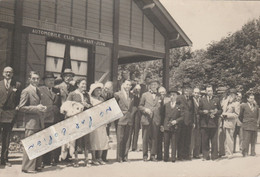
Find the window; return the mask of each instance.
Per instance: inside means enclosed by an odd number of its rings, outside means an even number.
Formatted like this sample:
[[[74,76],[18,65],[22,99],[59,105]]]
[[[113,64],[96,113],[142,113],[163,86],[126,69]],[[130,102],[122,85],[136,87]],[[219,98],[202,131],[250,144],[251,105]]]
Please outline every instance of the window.
[[[72,71],[75,73],[75,78],[81,77],[85,77],[87,76],[88,56],[88,48],[72,45],[53,42],[48,41],[47,44],[46,65],[45,69],[47,70],[45,71],[53,72],[56,76],[60,76],[62,70],[65,66],[65,60],[68,59],[70,63]],[[66,59],[65,52],[69,53],[69,55]],[[68,51],[65,50],[70,50]]]

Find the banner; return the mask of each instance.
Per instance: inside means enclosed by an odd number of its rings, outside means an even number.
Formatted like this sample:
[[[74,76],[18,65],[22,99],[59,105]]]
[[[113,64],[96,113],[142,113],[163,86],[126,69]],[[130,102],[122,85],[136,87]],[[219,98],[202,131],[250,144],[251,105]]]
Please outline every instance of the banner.
[[[22,140],[21,140],[25,150],[30,160],[34,159],[65,144],[73,140],[75,140],[93,131],[97,128],[105,124],[107,124],[124,116],[115,99],[113,98],[76,115],[73,116],[65,120],[47,128]]]

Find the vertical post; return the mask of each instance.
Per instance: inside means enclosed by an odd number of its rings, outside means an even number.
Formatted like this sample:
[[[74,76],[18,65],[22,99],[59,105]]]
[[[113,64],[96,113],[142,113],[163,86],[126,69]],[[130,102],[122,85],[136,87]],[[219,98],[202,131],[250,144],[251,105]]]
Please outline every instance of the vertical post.
[[[12,44],[13,52],[11,57],[11,61],[10,65],[13,67],[14,71],[14,75],[15,79],[22,80],[23,75],[20,73],[20,69],[21,65],[22,64],[20,60],[21,56],[22,35],[22,28],[23,10],[23,0],[16,0],[15,3],[14,22],[14,28],[13,33]]]
[[[169,59],[170,61],[169,54],[169,40],[166,39],[165,42],[165,57],[163,59],[163,84],[167,91],[168,89],[169,91]]]
[[[114,0],[114,6],[113,23],[113,39],[112,56],[112,65],[111,72],[112,70],[111,78],[113,82],[114,89],[118,88],[117,87],[118,68],[118,63],[119,45],[119,16],[120,0]]]

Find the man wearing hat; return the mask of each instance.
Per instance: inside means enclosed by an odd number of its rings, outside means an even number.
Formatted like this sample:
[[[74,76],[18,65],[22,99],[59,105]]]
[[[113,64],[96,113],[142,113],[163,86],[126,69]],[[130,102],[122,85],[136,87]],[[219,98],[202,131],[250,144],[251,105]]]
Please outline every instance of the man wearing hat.
[[[61,120],[61,116],[59,112],[61,104],[61,94],[60,89],[54,87],[54,83],[55,79],[54,74],[50,72],[46,72],[43,78],[44,84],[44,86],[39,87],[39,89],[41,93],[41,103],[42,105],[47,107],[47,110],[44,115],[44,120],[45,128],[46,128],[53,125],[57,123]],[[43,156],[43,163],[46,164],[56,165],[59,159],[60,149],[61,148],[58,148],[48,153]]]
[[[62,74],[62,76],[63,82],[56,86],[56,88],[59,88],[61,92],[61,100],[63,104],[66,101],[68,94],[76,89],[75,85],[73,83],[73,78],[75,75],[72,71],[71,69],[67,68],[66,68]]]
[[[179,137],[179,125],[183,120],[183,113],[179,104],[179,103],[176,102],[177,97],[179,94],[177,89],[173,88],[169,90],[170,102],[166,103],[165,108],[165,118],[163,123],[164,139],[164,160],[165,162],[169,161],[169,151],[170,141],[171,143],[171,148],[172,148],[171,152],[172,156],[171,161],[174,162],[176,161],[176,157],[177,145]]]
[[[233,150],[234,142],[233,136],[235,128],[236,123],[239,115],[240,108],[240,104],[236,99],[236,89],[233,89],[233,88],[229,90],[229,94],[227,98],[228,99],[223,100],[222,107],[223,113],[222,111],[221,117],[224,121],[223,125],[225,138],[225,144],[224,142],[225,150],[225,155],[229,158],[231,158],[233,154]]]
[[[149,91],[145,92],[141,97],[139,108],[142,113],[141,122],[143,130],[143,160],[146,161],[148,160],[148,146],[149,138],[151,141],[151,148],[150,154],[151,152],[150,159],[152,161],[156,161],[155,155],[156,157],[157,153],[157,143],[159,128],[161,120],[160,111],[160,96],[157,91],[159,84],[160,84],[158,80],[154,79],[153,78],[150,82],[149,87]]]

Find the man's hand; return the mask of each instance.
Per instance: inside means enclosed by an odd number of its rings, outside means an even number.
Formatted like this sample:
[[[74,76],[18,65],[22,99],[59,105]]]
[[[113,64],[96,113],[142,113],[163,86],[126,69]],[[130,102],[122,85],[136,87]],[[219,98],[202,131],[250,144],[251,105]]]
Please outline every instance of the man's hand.
[[[210,112],[207,110],[203,110],[204,115],[205,114],[208,114]]]
[[[82,103],[85,108],[89,108],[93,106],[92,105],[85,102]]]
[[[177,124],[177,122],[178,121],[174,120],[172,121],[171,122],[172,126],[173,125]]]
[[[39,112],[46,112],[47,111],[47,107],[42,105],[43,104],[39,104],[38,106],[37,104],[37,108]]]
[[[160,131],[163,132],[164,132],[164,126],[160,126]]]
[[[149,108],[145,108],[145,112],[150,115],[152,114],[152,112]]]
[[[215,116],[212,112],[210,115],[210,119],[211,117],[213,119]]]

